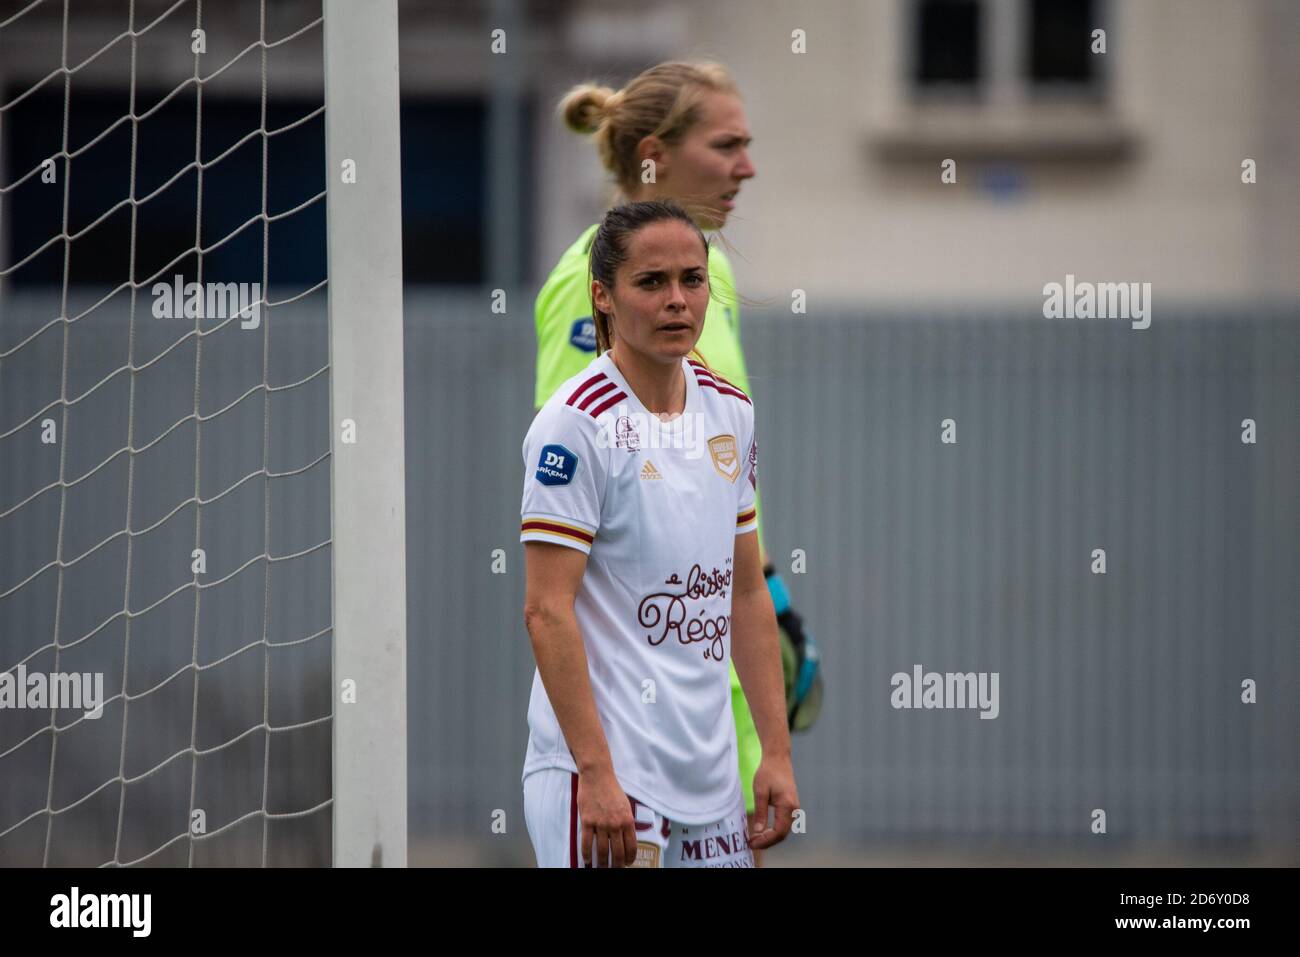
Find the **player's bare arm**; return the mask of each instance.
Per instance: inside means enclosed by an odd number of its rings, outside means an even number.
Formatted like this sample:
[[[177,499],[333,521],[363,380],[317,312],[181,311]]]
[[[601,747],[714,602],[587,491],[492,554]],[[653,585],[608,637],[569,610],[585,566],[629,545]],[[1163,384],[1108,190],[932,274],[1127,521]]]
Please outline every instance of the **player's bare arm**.
[[[735,571],[732,605],[732,657],[753,717],[762,747],[762,759],[754,779],[755,808],[750,840],[751,848],[763,849],[780,842],[789,832],[798,798],[791,761],[791,746],[785,711],[785,698],[775,613],[762,570],[763,565],[757,533],[751,532],[736,536],[734,565]],[[768,825],[769,807],[775,812],[775,826]]]
[[[587,565],[587,556],[583,551],[548,543],[528,541],[525,545],[526,579],[525,622],[541,679],[579,771],[578,812],[583,825],[582,850],[584,860],[593,862],[598,867],[610,860],[619,867],[631,864],[636,854],[634,819],[627,797],[615,776],[607,741],[598,716],[590,683],[587,659],[573,605]]]

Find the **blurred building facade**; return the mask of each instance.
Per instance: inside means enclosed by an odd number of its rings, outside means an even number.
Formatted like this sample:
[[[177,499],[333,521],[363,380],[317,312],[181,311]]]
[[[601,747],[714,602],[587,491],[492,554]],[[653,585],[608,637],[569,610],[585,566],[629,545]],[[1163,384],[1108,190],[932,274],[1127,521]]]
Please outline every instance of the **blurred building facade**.
[[[742,293],[761,300],[804,288],[811,301],[1020,302],[1039,300],[1043,284],[1065,278],[1150,282],[1163,302],[1239,296],[1287,299],[1300,295],[1297,167],[1300,135],[1300,8],[1286,0],[1143,0],[835,0],[811,5],[784,0],[725,0],[713,3],[558,0],[403,0],[402,14],[403,166],[407,281],[535,287],[567,244],[603,211],[614,194],[589,141],[562,128],[553,108],[573,83],[596,78],[617,86],[662,59],[708,57],[728,65],[744,94],[758,176],[746,184],[727,230]],[[0,32],[0,89],[22,90],[60,66],[61,5],[48,4]],[[74,65],[127,28],[124,3],[90,0],[73,6],[67,59]],[[238,0],[204,8],[210,64],[225,63],[257,29],[258,3]],[[304,96],[319,88],[319,46],[311,36],[275,49],[267,82],[277,96]],[[137,82],[142,89],[162,88],[193,69],[189,48],[156,30],[141,40]],[[123,87],[128,45],[123,43],[79,70],[73,89]],[[255,95],[261,83],[256,55],[238,61],[204,91],[210,100]],[[267,38],[278,37],[320,7],[300,0],[269,4]],[[165,12],[167,3],[137,2],[137,26]],[[941,183],[941,163],[955,160],[956,183]],[[1245,160],[1254,160],[1256,183],[1242,183]],[[505,53],[493,53],[494,30],[504,31]],[[1105,53],[1093,53],[1096,29],[1104,30]]]
[[[573,236],[598,217],[611,195],[591,144],[563,129],[553,110],[564,90],[589,77],[620,85],[645,66],[669,58],[712,57],[729,66],[744,94],[758,176],[746,184],[726,234],[738,250],[737,277],[746,296],[786,298],[795,287],[818,299],[1026,301],[1040,298],[1043,284],[1066,276],[1149,282],[1164,301],[1222,296],[1294,297],[1299,294],[1300,190],[1294,179],[1300,139],[1300,8],[1284,0],[1145,0],[936,0],[844,0],[812,4],[767,0],[716,3],[548,2],[514,4],[408,3],[403,6],[403,84],[406,91],[489,98],[505,73],[519,71],[506,85],[528,98],[532,131],[525,148],[535,172],[535,237],[523,260],[528,279],[542,278]],[[510,65],[488,51],[490,29],[506,29]],[[956,160],[957,184],[940,183],[940,163]],[[1241,182],[1245,159],[1255,160],[1257,182]],[[1093,29],[1104,29],[1105,53],[1093,53]],[[803,31],[807,52],[793,53],[794,31]]]

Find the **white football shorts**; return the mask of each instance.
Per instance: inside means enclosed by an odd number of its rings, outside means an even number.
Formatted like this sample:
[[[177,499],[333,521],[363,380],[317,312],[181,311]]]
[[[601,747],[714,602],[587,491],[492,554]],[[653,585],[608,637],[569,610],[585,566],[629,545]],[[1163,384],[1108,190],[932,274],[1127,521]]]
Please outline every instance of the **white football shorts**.
[[[636,867],[693,867],[697,868],[754,867],[747,835],[748,822],[742,798],[733,812],[717,822],[706,825],[684,825],[671,821],[629,795],[636,824],[637,856]],[[578,775],[565,769],[545,768],[531,772],[523,781],[525,820],[539,868],[574,868],[588,866],[582,859],[582,826],[577,807]]]

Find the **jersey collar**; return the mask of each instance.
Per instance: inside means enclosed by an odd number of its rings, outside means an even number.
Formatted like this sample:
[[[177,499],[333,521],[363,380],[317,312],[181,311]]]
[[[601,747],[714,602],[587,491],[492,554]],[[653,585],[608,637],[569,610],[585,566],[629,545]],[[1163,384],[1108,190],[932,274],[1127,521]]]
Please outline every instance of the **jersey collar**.
[[[680,361],[686,384],[686,401],[683,413],[668,421],[664,421],[649,411],[635,394],[611,358],[610,353],[607,351],[602,353],[598,360],[603,364],[603,370],[627,396],[628,407],[646,418],[650,424],[655,425],[662,433],[675,434],[682,432],[684,423],[694,413],[699,411],[700,399],[700,389],[693,368],[684,356]]]

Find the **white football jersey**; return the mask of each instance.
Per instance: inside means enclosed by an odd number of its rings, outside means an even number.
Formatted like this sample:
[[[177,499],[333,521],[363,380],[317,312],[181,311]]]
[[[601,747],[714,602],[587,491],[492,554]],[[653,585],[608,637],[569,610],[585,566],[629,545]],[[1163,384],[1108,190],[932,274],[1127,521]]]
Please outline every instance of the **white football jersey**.
[[[687,395],[684,413],[667,423],[646,411],[606,352],[559,388],[536,416],[525,438],[521,541],[550,542],[579,549],[589,556],[574,606],[583,639],[596,708],[610,750],[614,771],[625,792],[673,821],[696,825],[717,821],[733,810],[741,794],[729,679],[731,605],[735,536],[757,530],[755,503],[757,454],[752,403],[744,393],[699,363],[683,358]],[[539,675],[535,672],[528,714],[530,733],[523,775],[542,768],[577,769]]]

